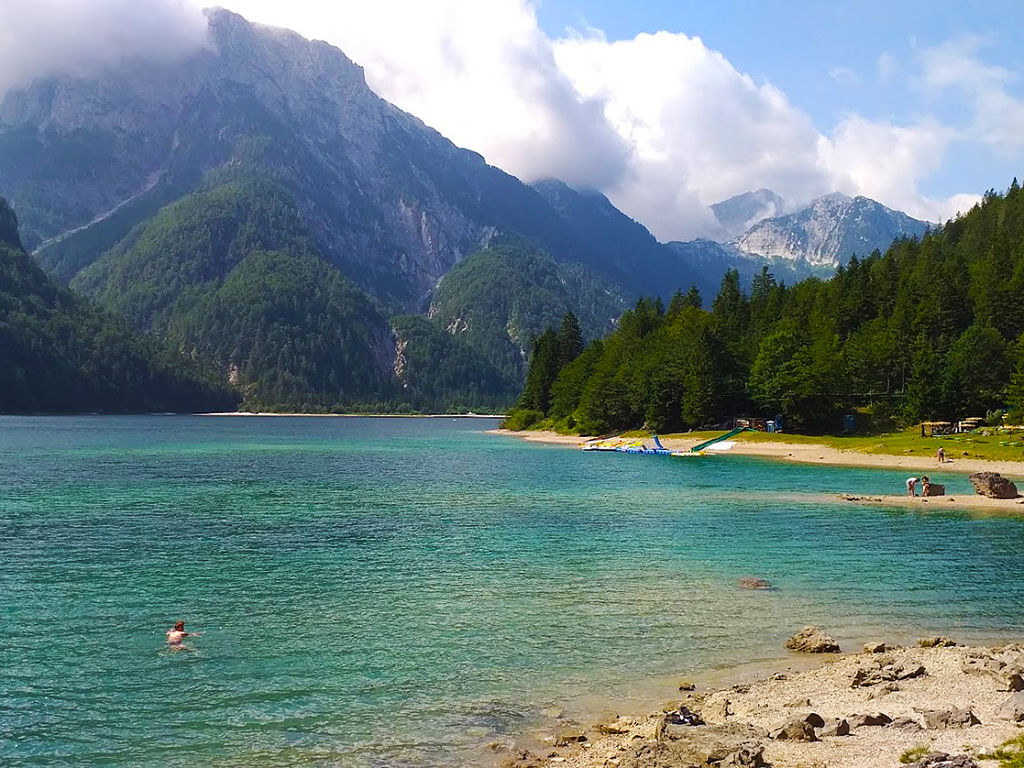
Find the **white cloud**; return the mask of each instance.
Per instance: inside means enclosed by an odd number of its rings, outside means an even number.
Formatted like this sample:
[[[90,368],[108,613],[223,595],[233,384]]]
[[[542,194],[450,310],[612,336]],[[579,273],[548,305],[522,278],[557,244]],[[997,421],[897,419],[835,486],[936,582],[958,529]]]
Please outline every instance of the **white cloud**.
[[[856,71],[849,67],[834,65],[828,67],[827,71],[830,78],[840,85],[845,86],[853,85],[859,82],[860,78]]]
[[[27,85],[32,79],[55,74],[91,76],[131,58],[144,57],[150,60],[168,61],[187,56],[206,44],[207,23],[199,8],[188,0],[4,0],[0,0],[0,99],[10,87]]]
[[[947,199],[932,199],[919,194],[918,187],[922,179],[939,168],[946,150],[955,137],[954,131],[934,121],[926,121],[910,126],[899,126],[888,122],[870,121],[858,115],[850,115],[843,119],[830,137],[820,136],[818,150],[820,168],[836,189],[867,196],[900,209],[912,216],[934,222],[948,219],[959,211],[966,212],[979,198],[973,195],[956,195]]]
[[[876,70],[879,80],[886,81],[893,77],[898,67],[898,63],[895,57],[890,52],[884,51],[877,56],[876,65]]]
[[[1024,101],[1011,95],[1008,88],[1020,78],[1017,72],[983,62],[978,54],[986,45],[985,39],[977,36],[967,36],[932,47],[919,50],[923,83],[928,89],[944,98],[957,98],[967,101],[971,122],[964,132],[966,138],[973,138],[1008,156],[1016,156],[1024,151]]]
[[[318,0],[227,0],[226,5],[251,19],[293,28],[304,35],[334,43],[366,70],[368,82],[379,94],[425,121],[459,145],[478,151],[491,162],[527,180],[556,176],[575,186],[604,188],[627,172],[630,147],[605,119],[603,102],[580,96],[557,67],[550,43],[539,28],[533,8],[526,0],[435,0],[429,3],[404,0],[377,0],[373,3],[341,2],[327,7]]]

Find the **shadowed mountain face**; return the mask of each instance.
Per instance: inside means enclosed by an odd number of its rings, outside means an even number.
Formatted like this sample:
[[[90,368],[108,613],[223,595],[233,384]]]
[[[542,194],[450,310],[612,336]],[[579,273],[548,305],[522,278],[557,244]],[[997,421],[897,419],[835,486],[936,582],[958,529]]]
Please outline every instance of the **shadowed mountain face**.
[[[184,411],[233,408],[239,399],[233,394],[199,379],[192,367],[153,340],[131,330],[118,319],[104,313],[56,283],[24,250],[18,235],[17,218],[4,199],[0,197],[0,361],[0,413],[105,411],[110,412],[160,410]]]

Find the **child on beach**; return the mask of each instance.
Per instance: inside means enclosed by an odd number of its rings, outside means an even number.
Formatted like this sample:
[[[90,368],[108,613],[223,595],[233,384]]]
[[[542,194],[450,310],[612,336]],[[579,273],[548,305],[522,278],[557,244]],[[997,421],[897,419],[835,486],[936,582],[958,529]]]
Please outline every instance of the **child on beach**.
[[[922,485],[922,497],[928,497],[930,494],[930,479],[927,475],[923,475],[921,479]]]
[[[911,477],[906,480],[907,495],[911,497],[917,497],[916,486],[918,482],[918,477]]]

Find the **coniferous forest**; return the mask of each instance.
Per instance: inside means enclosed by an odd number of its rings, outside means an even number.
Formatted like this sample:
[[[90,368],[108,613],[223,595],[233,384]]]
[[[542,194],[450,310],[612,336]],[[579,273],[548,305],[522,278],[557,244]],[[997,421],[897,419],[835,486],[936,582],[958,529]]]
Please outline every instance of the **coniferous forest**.
[[[735,271],[727,273],[706,310],[695,290],[677,292],[666,307],[660,299],[642,299],[622,317],[616,332],[580,350],[567,335],[567,324],[534,340],[526,386],[507,425],[519,429],[539,422],[587,435],[645,426],[661,433],[722,424],[740,415],[781,416],[794,429],[826,431],[841,428],[843,414],[860,412],[862,421],[883,428],[925,420],[978,416],[995,418],[1006,408],[1012,420],[1024,417],[1024,195],[1016,179],[1005,194],[989,192],[975,209],[922,237],[897,241],[885,252],[852,259],[828,280],[810,278],[790,286],[776,280],[766,266],[745,292]]]

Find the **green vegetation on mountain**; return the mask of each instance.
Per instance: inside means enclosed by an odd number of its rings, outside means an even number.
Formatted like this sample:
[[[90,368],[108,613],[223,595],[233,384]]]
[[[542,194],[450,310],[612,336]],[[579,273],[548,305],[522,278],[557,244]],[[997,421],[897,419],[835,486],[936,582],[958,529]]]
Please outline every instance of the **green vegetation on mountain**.
[[[155,341],[132,331],[62,287],[42,271],[24,250],[19,238],[17,218],[6,202],[0,197],[0,361],[0,413],[105,411],[110,412],[230,410],[238,402],[234,394],[201,381],[190,367],[164,351]]]
[[[339,405],[386,401],[391,393],[390,366],[394,351],[388,324],[370,299],[332,266],[319,259],[288,194],[265,179],[214,177],[203,190],[166,207],[148,223],[135,228],[123,241],[77,277],[71,285],[129,320],[135,326],[158,334],[183,353],[204,363],[222,382],[239,387],[247,407],[320,410]]]
[[[885,253],[852,260],[829,280],[807,279],[791,287],[779,283],[766,267],[754,280],[749,294],[742,289],[738,272],[727,272],[709,312],[679,294],[666,312],[659,301],[643,299],[621,318],[619,329],[552,374],[551,356],[540,341],[535,345],[527,381],[551,382],[545,397],[527,389],[519,403],[525,410],[539,410],[561,428],[594,434],[643,425],[660,432],[718,424],[745,413],[783,414],[789,425],[806,429],[838,429],[843,414],[859,408],[880,424],[983,415],[1009,406],[1018,419],[1024,415],[1024,195],[1015,179],[1005,196],[990,192],[972,212],[921,238],[896,241]]]
[[[461,339],[422,318],[398,318],[389,323],[379,306],[331,264],[321,259],[288,191],[269,179],[223,170],[210,175],[201,190],[166,207],[77,276],[71,285],[201,365],[207,375],[241,391],[244,407],[259,410],[339,411],[344,410],[419,411],[504,409],[513,399],[517,384]]]
[[[622,296],[577,265],[561,263],[518,245],[504,244],[494,246],[469,256],[453,268],[435,292],[429,313],[442,327],[463,338],[506,376],[518,382],[523,382],[526,355],[533,338],[539,336],[547,327],[558,324],[568,311],[574,313],[585,335],[591,338],[610,331],[624,307]]]
[[[400,390],[398,400],[415,410],[462,412],[502,412],[514,402],[519,384],[503,374],[480,353],[460,338],[447,332],[436,324],[421,316],[406,315],[393,318],[392,322],[397,341],[395,372]]]

